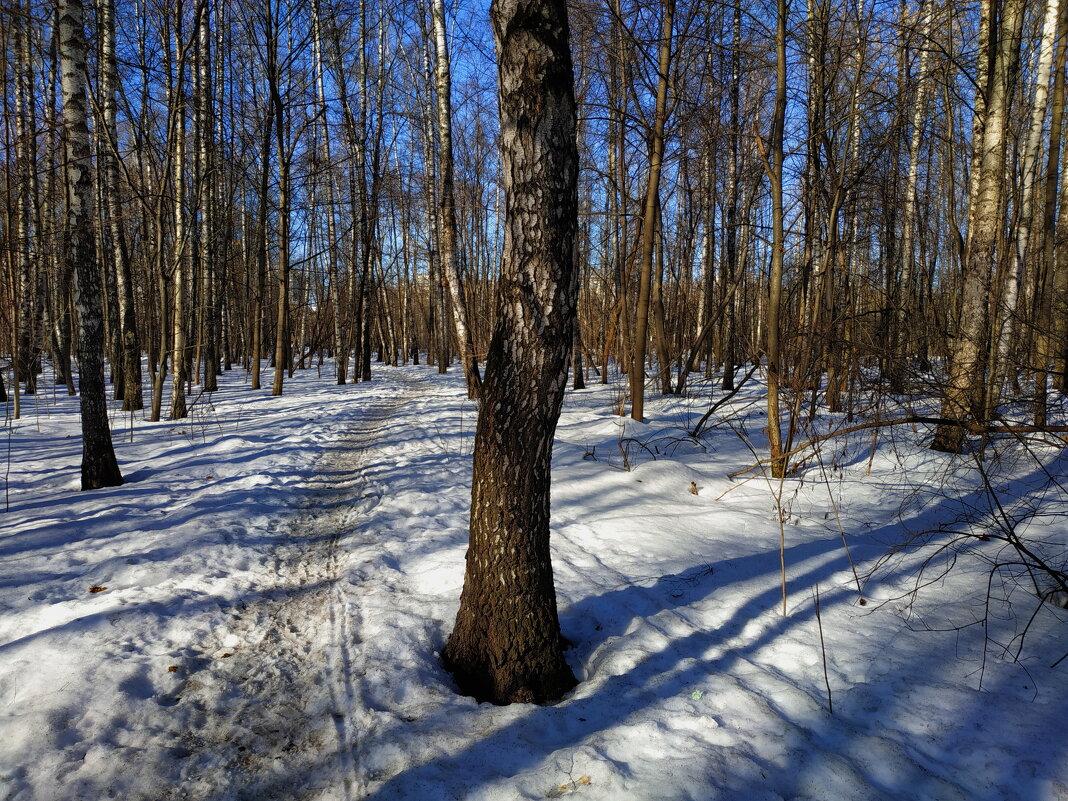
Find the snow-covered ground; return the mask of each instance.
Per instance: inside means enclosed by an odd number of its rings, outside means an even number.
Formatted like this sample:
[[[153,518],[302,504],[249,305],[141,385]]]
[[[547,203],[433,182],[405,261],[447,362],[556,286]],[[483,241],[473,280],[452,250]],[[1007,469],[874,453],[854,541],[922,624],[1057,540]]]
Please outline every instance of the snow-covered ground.
[[[493,707],[457,695],[437,657],[455,616],[462,580],[476,406],[464,396],[462,377],[422,367],[377,370],[372,383],[335,387],[328,366],[297,373],[280,399],[246,389],[241,374],[226,375],[219,393],[199,397],[188,420],[151,423],[115,412],[114,428],[124,487],[78,492],[79,443],[76,398],[24,398],[24,418],[4,426],[5,511],[0,512],[0,800],[95,799],[543,799],[932,799],[1048,801],[1068,798],[1067,664],[1066,612],[1038,601],[1028,586],[988,582],[998,536],[935,553],[917,596],[906,595],[925,559],[953,536],[921,533],[983,523],[988,498],[974,463],[929,452],[911,429],[888,431],[829,442],[804,470],[780,483],[756,473],[728,478],[764,453],[757,390],[740,392],[698,442],[684,433],[708,407],[705,388],[683,398],[650,398],[650,423],[636,424],[613,415],[621,390],[614,383],[568,394],[554,452],[553,554],[562,626],[580,685],[557,705]],[[1024,459],[1021,445],[986,463],[1008,515],[1028,516],[1018,530],[1052,553],[1066,547],[1068,497],[1040,468],[1063,480],[1068,457],[1035,444]],[[928,545],[904,551],[872,568],[911,533]],[[1030,620],[1022,657],[1016,662],[998,644],[1013,648]],[[786,615],[782,609],[780,533],[787,576]]]

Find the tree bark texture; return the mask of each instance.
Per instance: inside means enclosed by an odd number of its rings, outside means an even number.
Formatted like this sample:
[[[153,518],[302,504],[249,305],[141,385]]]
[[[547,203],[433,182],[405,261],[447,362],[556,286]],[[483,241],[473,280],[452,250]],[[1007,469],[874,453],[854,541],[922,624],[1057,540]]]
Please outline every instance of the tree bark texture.
[[[553,438],[563,398],[577,299],[577,181],[576,110],[565,0],[496,0],[491,9],[498,59],[503,179],[506,201],[503,261],[496,327],[489,352],[476,434],[469,545],[464,586],[455,625],[443,657],[463,692],[496,703],[548,701],[559,697],[576,683],[563,657],[549,549],[550,464]]]
[[[79,325],[78,359],[83,451],[81,467],[81,485],[83,490],[119,485],[124,482],[115,457],[109,426],[104,375],[104,338],[100,275],[97,266],[92,219],[93,199],[91,156],[85,84],[85,65],[86,51],[82,0],[62,0],[60,7],[60,45],[67,180],[68,230],[66,246],[63,251],[70,263],[76,279],[76,303]]]
[[[979,170],[974,173],[969,235],[963,268],[959,323],[950,345],[950,368],[940,416],[952,420],[981,422],[984,415],[984,379],[988,367],[984,358],[987,349],[991,268],[999,262],[999,232],[1002,216],[1009,103],[1019,59],[1021,30],[1026,0],[1004,0],[996,36],[990,36],[990,46],[995,50],[980,139],[973,146],[979,150]],[[965,432],[963,426],[940,425],[931,446],[934,450],[957,453],[963,450]]]

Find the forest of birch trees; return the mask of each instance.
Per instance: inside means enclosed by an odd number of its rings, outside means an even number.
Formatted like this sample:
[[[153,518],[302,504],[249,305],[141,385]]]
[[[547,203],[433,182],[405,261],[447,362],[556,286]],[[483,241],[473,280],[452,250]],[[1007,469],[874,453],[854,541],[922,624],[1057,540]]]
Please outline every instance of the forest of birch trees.
[[[618,412],[643,420],[647,394],[732,392],[742,381],[766,379],[771,469],[781,476],[817,409],[860,421],[922,420],[938,424],[932,447],[957,453],[971,434],[1059,429],[1051,410],[1065,391],[1068,299],[1068,161],[1062,157],[1068,6],[1059,0],[760,0],[751,4],[697,0],[576,0],[569,5],[578,122],[580,291],[571,362],[573,382],[618,382]],[[293,371],[318,368],[324,381],[366,382],[381,365],[415,361],[464,372],[473,398],[494,325],[504,215],[493,47],[483,4],[378,0],[84,0],[8,0],[0,14],[3,170],[0,180],[0,391],[17,418],[35,393],[70,392],[99,338],[108,398],[153,420],[183,417],[224,371],[243,371],[251,388],[282,394]],[[64,41],[75,5],[86,30],[80,49]],[[97,309],[103,336],[84,323]]]

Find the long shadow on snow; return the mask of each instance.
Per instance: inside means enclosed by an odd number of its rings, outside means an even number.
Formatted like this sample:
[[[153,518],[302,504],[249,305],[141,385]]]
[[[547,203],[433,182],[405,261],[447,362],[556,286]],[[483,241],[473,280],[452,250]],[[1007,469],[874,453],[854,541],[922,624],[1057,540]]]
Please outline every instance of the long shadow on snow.
[[[576,747],[598,732],[625,723],[631,712],[689,692],[713,675],[730,675],[739,665],[761,662],[758,652],[792,630],[812,622],[814,612],[810,604],[793,610],[788,618],[779,617],[778,552],[768,551],[715,564],[711,573],[704,564],[659,579],[650,587],[630,585],[578,601],[562,609],[563,632],[579,643],[576,651],[586,668],[601,646],[614,637],[625,636],[628,621],[617,614],[620,606],[645,619],[703,601],[731,582],[767,578],[768,588],[744,600],[714,631],[699,631],[674,639],[625,673],[609,677],[593,695],[581,697],[582,688],[554,707],[532,707],[524,717],[446,757],[410,769],[391,778],[368,797],[375,799],[414,798],[461,775],[470,775],[474,766],[492,765],[496,778],[514,776],[535,767],[556,750]],[[824,714],[799,719],[786,710],[778,710],[791,725],[787,746],[803,760],[800,768],[764,763],[770,784],[788,797],[803,789],[807,772],[830,769],[826,763],[858,731],[878,735],[878,720],[867,722],[863,716],[845,719]],[[848,567],[839,541],[832,537],[787,547],[787,564],[796,566],[788,578],[794,588],[822,584]],[[936,748],[932,753],[916,750],[871,790],[885,798],[912,797],[940,773],[941,755]],[[943,498],[936,506],[924,509],[910,521],[913,527],[956,518],[983,496],[980,491],[967,496]],[[851,539],[855,560],[878,554],[899,526],[892,524]],[[920,676],[941,670],[941,665],[956,658],[951,651],[937,652],[903,672]],[[983,718],[988,729],[997,730],[998,724],[977,693],[971,708],[962,710],[963,725]],[[856,599],[852,588],[841,586],[823,590],[825,614]],[[762,616],[770,622],[750,641],[732,645],[748,623]],[[961,788],[965,796],[997,798],[1001,788]],[[824,702],[816,682],[810,692],[813,708]],[[540,734],[539,747],[532,748],[526,733],[535,728]],[[281,777],[276,787],[293,787],[300,777]],[[389,742],[393,729],[376,732],[376,742]],[[723,786],[724,776],[709,774],[710,787]],[[886,581],[909,574],[910,566],[904,564]],[[810,564],[814,558],[822,561],[798,573],[796,564]],[[1039,797],[1020,792],[1021,801]]]

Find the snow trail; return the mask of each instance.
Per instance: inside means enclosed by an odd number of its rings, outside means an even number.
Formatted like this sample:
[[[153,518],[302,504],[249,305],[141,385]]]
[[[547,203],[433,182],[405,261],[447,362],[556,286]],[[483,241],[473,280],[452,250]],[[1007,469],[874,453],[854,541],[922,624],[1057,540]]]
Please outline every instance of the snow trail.
[[[273,556],[273,586],[252,586],[264,596],[260,604],[239,604],[234,620],[238,644],[188,680],[180,697],[183,706],[202,710],[177,737],[186,756],[178,783],[167,797],[241,801],[245,799],[356,799],[366,792],[351,753],[359,744],[362,702],[355,685],[363,671],[357,605],[341,585],[346,565],[341,546],[346,539],[358,536],[361,517],[380,501],[380,489],[366,480],[363,470],[375,447],[378,433],[417,393],[418,380],[399,375],[400,393],[381,397],[366,396],[369,403],[320,458],[299,512]],[[317,773],[321,781],[308,781]]]

